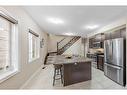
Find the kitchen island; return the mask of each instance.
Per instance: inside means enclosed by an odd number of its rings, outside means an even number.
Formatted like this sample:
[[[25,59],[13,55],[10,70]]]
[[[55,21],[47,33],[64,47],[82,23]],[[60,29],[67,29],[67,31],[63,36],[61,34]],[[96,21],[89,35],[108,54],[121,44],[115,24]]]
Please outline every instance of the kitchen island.
[[[91,62],[92,60],[88,58],[82,57],[73,57],[69,59],[64,56],[56,56],[54,59],[54,63],[52,64],[62,64],[63,66],[63,70],[62,68],[63,72],[63,85],[65,86],[70,85],[76,83],[82,82],[84,81],[91,80]]]

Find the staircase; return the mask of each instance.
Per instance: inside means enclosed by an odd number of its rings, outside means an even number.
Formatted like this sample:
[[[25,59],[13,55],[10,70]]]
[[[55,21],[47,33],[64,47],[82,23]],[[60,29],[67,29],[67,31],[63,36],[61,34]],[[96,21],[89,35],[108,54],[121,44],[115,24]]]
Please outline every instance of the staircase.
[[[65,41],[66,41],[66,38],[62,39],[61,41],[57,43],[57,55],[61,55],[62,54],[70,47],[78,40],[80,39],[80,36],[76,36],[74,37],[67,42],[66,44],[61,47],[60,45]]]
[[[48,53],[45,59],[45,60],[44,64],[48,65],[53,64],[55,55],[61,55],[62,54],[71,46],[77,41],[81,38],[78,36],[73,37],[63,38],[62,40],[57,43],[57,52]]]

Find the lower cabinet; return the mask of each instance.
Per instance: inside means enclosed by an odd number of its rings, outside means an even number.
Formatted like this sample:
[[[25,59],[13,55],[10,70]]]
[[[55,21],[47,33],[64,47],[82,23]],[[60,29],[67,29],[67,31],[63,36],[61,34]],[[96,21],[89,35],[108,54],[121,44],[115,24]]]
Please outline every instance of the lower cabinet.
[[[97,59],[97,69],[99,69],[103,71],[104,71],[104,57],[102,56],[98,56]]]
[[[91,62],[77,62],[79,63],[75,63],[63,64],[63,72],[64,86],[65,86],[77,83],[85,81],[91,80]]]

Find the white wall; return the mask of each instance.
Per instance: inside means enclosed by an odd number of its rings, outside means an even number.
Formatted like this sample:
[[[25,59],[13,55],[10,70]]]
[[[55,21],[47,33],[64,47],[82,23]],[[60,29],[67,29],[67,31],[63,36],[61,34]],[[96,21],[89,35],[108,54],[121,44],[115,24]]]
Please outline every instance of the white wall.
[[[125,18],[122,18],[118,20],[117,20],[114,22],[108,24],[101,28],[96,31],[92,32],[86,36],[89,37],[95,35],[95,34],[105,32],[117,27],[122,25],[127,24],[127,17],[123,17]]]
[[[87,38],[85,38],[84,47],[84,56],[87,57],[88,49],[89,51],[89,39]]]
[[[49,34],[49,36],[48,36],[48,45],[49,47],[48,47],[48,52],[56,52],[57,51],[57,42],[61,41],[63,38],[68,38],[71,39],[72,37],[71,36],[58,36],[58,35]],[[65,43],[62,43],[65,44]],[[64,42],[64,41],[63,42]]]
[[[44,58],[47,52],[47,33],[43,32],[40,28],[32,19],[21,7],[5,7],[4,5],[4,9],[6,10],[15,17],[18,21],[18,25],[19,39],[19,55],[20,61],[19,59],[20,65],[20,72],[14,76],[5,81],[1,83],[0,84],[0,89],[15,89],[19,88],[30,78],[32,74],[38,70],[43,64],[44,62]],[[30,64],[28,62],[28,31],[29,27],[31,29],[40,35],[40,38],[44,38],[45,43],[43,48],[41,49],[40,50],[40,58],[34,61]]]
[[[58,42],[64,38],[66,38],[68,41],[68,39],[72,39],[74,37],[70,36],[61,36],[50,34],[49,33],[48,43],[49,49],[48,47],[48,52],[56,52],[57,50],[57,42]],[[79,40],[74,43],[71,47],[68,47],[70,48],[66,50],[63,54],[64,55],[84,55],[84,45],[82,44],[81,37]],[[62,43],[64,44],[66,43],[63,43],[64,41]]]

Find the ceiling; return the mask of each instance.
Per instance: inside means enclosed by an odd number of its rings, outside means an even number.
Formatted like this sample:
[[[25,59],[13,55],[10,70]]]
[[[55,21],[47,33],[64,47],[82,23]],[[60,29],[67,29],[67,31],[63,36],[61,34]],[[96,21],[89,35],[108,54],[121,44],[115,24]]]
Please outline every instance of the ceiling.
[[[42,29],[49,33],[51,33],[59,35],[73,35],[84,36],[89,33],[93,32],[98,29],[114,21],[126,16],[127,14],[127,7],[113,6],[24,6],[23,8],[26,10],[37,23]]]

